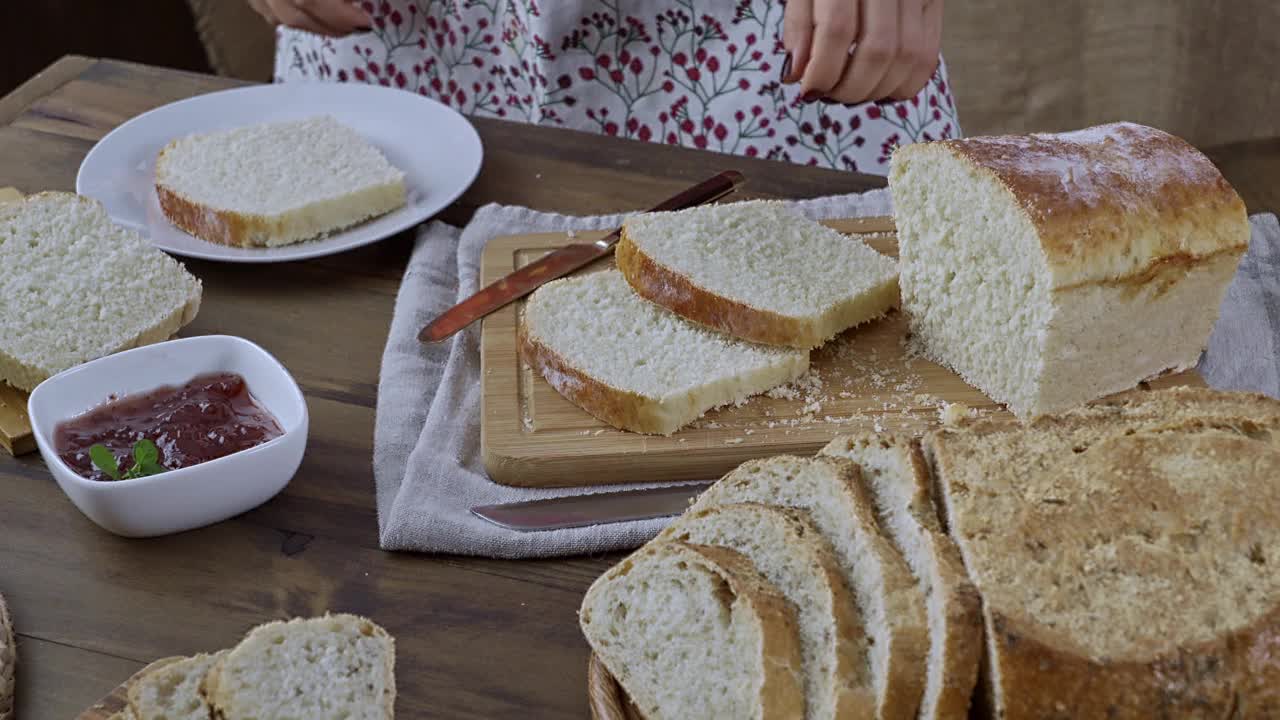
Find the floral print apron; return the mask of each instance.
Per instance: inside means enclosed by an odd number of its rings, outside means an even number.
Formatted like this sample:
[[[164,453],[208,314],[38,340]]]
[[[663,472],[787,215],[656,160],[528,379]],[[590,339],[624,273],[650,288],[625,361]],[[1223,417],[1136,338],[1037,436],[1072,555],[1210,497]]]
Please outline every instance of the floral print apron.
[[[875,174],[886,174],[889,153],[897,145],[961,135],[943,62],[923,91],[910,100],[852,105],[800,102],[798,85],[781,85],[779,76],[785,53],[781,40],[784,3],[778,0],[388,0],[360,3],[373,19],[373,30],[337,40],[287,28],[279,29],[275,74],[277,82],[314,81],[375,83],[425,95],[467,114],[573,128],[629,138]]]

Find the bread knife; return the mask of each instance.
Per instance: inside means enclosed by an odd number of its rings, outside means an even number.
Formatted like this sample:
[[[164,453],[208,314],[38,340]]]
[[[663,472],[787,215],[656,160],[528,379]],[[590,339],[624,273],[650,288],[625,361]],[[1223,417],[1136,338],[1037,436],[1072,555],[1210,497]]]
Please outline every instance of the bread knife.
[[[477,517],[504,528],[524,532],[542,531],[656,518],[678,515],[688,508],[691,501],[713,483],[702,482],[648,489],[605,492],[515,503],[472,507],[471,512]]]
[[[423,342],[438,342],[446,339],[467,326],[514,301],[527,295],[545,283],[563,276],[613,252],[622,232],[620,228],[592,243],[573,243],[550,253],[542,258],[509,274],[479,291],[438,316],[422,328],[418,338]],[[733,192],[744,180],[744,176],[738,171],[725,171],[666,200],[651,208],[650,212],[679,210],[715,201]]]

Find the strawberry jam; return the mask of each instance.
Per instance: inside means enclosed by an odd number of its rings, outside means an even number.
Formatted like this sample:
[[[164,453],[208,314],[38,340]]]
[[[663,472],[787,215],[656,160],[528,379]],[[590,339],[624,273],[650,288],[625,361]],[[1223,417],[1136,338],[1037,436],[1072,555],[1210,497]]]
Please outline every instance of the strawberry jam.
[[[165,470],[173,470],[206,462],[262,444],[283,434],[276,419],[255,400],[242,376],[232,373],[211,373],[198,376],[180,387],[168,386],[118,399],[113,396],[107,403],[57,426],[54,440],[55,448],[61,459],[81,476],[95,480],[112,480],[90,460],[89,448],[96,444],[102,445],[114,455],[122,473],[134,464],[133,454],[135,443],[143,439],[151,440],[158,449],[158,462]]]

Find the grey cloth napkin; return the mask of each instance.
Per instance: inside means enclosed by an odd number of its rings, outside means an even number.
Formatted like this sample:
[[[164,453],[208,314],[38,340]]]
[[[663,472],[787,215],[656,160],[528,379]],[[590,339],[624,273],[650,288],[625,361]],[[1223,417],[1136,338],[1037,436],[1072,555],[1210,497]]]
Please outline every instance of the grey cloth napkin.
[[[535,533],[518,533],[489,524],[468,512],[475,506],[621,489],[625,487],[552,489],[510,488],[492,483],[484,473],[479,444],[480,377],[478,324],[440,345],[424,345],[417,340],[417,332],[430,319],[476,290],[480,258],[484,245],[496,236],[549,231],[607,229],[618,226],[623,216],[572,217],[538,212],[525,208],[491,205],[481,208],[464,230],[433,222],[421,228],[397,298],[379,381],[374,444],[374,462],[380,541],[383,549],[514,558],[588,554],[636,547],[655,535],[668,521],[659,519]],[[1274,216],[1254,217],[1252,245],[1229,292],[1201,370],[1214,387],[1258,390],[1280,397],[1280,230]],[[879,190],[866,193],[795,202],[795,208],[814,219],[891,214],[888,192]]]

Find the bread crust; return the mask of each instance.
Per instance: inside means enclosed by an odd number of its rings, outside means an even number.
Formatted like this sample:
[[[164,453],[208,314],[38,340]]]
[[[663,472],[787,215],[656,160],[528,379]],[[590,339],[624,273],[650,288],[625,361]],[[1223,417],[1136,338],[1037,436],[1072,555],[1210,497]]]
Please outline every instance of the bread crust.
[[[582,608],[586,610],[593,595],[612,579],[630,572],[636,559],[645,554],[670,553],[683,555],[724,580],[734,595],[750,605],[759,619],[762,638],[762,664],[764,678],[760,691],[761,720],[792,720],[803,717],[805,704],[799,629],[794,610],[779,591],[762,578],[751,563],[738,552],[725,548],[672,541],[650,542],[600,576],[588,590],[584,597]],[[632,679],[626,668],[611,666],[607,653],[603,654],[596,648],[598,658],[630,696],[636,697],[627,687]],[[593,639],[583,628],[588,641]]]
[[[807,349],[820,345],[837,331],[827,333],[814,322],[788,317],[722,296],[695,284],[688,278],[656,262],[630,239],[624,225],[615,253],[617,267],[637,294],[695,323],[744,339],[764,344]]]
[[[155,186],[161,208],[165,216],[176,226],[189,234],[213,243],[236,247],[264,247],[273,230],[272,225],[263,217],[208,208],[157,182]]]
[[[2,595],[0,595],[0,720],[13,720],[15,705],[15,692],[16,648],[15,636],[6,603]]]
[[[530,336],[524,324],[520,322],[517,333],[519,351],[522,358],[535,370],[560,394],[595,417],[615,427],[639,433],[669,435],[696,417],[678,418],[655,402],[636,393],[608,385],[575,368],[551,348]]]
[[[1249,243],[1250,231],[1244,202],[1211,161],[1187,142],[1163,131],[1131,123],[1113,123],[1071,133],[974,137],[903,147],[895,152],[895,162],[940,148],[967,162],[977,172],[993,176],[1035,227],[1057,289],[1107,282],[1144,283],[1165,265],[1188,266],[1224,252],[1241,256]]]

